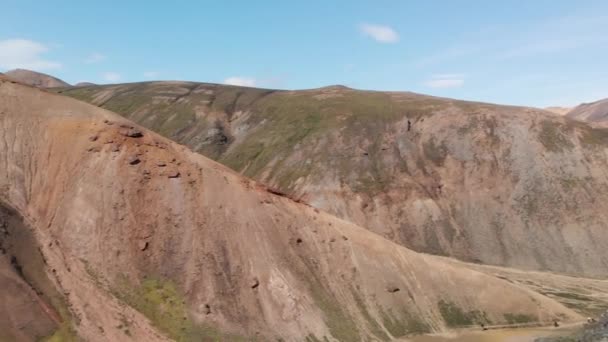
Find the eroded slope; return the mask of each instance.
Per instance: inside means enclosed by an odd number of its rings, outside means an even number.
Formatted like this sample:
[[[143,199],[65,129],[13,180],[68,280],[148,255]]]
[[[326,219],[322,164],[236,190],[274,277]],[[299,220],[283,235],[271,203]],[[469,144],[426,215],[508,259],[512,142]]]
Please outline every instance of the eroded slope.
[[[222,166],[128,122],[111,113],[77,101],[0,80],[0,197],[31,221],[47,270],[67,299],[75,331],[85,340],[163,340],[165,335],[175,340],[236,339],[331,340],[354,341],[369,337],[385,340],[411,333],[441,330],[454,326],[492,322],[503,323],[516,316],[527,321],[577,320],[581,316],[555,301],[504,280],[443,261],[437,257],[418,254],[359,227],[272,193]]]
[[[605,127],[608,127],[608,99],[604,99],[592,103],[588,103],[582,104],[576,107],[567,113],[567,116],[573,119],[579,120]]]
[[[362,91],[341,87],[332,87],[303,91],[280,91],[184,82],[151,82],[67,89],[63,93],[115,111],[263,183],[379,234],[414,250],[456,257],[466,261],[600,277],[608,275],[608,254],[603,246],[608,242],[608,174],[608,132],[535,109],[492,105],[437,98],[415,94]]]

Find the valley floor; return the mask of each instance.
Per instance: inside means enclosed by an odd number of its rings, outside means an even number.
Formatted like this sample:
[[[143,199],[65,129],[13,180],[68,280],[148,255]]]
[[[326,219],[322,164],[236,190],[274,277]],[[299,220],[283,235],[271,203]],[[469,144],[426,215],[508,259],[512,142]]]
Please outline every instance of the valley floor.
[[[485,331],[477,330],[469,330],[429,335],[423,335],[401,340],[412,342],[534,342],[540,338],[570,335],[578,326],[570,326],[561,328],[543,327],[512,329],[489,330]]]
[[[443,258],[448,262],[455,264],[464,265],[475,270],[492,275],[510,282],[527,288],[538,293],[545,295],[557,301],[587,317],[597,317],[608,310],[608,280],[577,277],[570,276],[546,272],[528,271],[510,268],[466,263],[449,258]]]

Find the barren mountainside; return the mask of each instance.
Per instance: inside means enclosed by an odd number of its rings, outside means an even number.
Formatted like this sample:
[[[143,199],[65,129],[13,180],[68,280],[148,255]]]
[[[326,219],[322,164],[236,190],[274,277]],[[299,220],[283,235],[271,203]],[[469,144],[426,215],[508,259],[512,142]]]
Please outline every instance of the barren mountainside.
[[[582,104],[576,107],[566,115],[570,118],[580,120],[599,125],[599,126],[608,127],[608,99],[604,99],[592,103],[588,103]]]
[[[299,91],[283,91],[187,82],[150,82],[62,89],[61,93],[116,112],[296,199],[349,221],[416,251],[455,257],[467,261],[590,276],[606,276],[608,272],[608,253],[604,247],[608,241],[608,130],[599,129],[537,109],[458,101],[409,93],[362,91],[339,86]]]
[[[87,341],[240,340],[332,341],[387,340],[408,334],[442,330],[453,326],[580,319],[580,315],[553,299],[500,277],[434,256],[418,254],[358,226],[282,196],[210,160],[107,111],[68,98],[0,79],[0,165],[1,235],[0,285],[11,290],[13,302],[0,308],[4,339],[30,341],[54,332],[59,340],[76,336]],[[31,325],[23,335],[23,322]]]

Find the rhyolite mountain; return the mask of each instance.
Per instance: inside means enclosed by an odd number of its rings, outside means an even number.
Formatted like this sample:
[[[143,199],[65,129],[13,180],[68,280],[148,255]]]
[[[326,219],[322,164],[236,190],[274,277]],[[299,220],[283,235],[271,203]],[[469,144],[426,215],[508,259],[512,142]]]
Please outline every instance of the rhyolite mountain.
[[[582,104],[576,107],[567,113],[567,116],[570,118],[587,122],[600,126],[604,127],[608,127],[608,99],[603,99],[595,102]]]
[[[581,319],[580,314],[548,297],[501,276],[441,257],[416,253],[365,229],[288,198],[213,161],[110,112],[67,97],[32,88],[0,77],[0,285],[3,289],[0,295],[0,338],[12,341],[32,341],[53,334],[52,340],[119,341],[237,341],[241,340],[332,341],[389,340],[406,334],[439,331],[450,327],[474,324],[570,321]]]
[[[13,69],[15,70],[6,71],[4,75],[12,79],[31,86],[42,88],[52,88],[65,87],[70,86],[70,84],[50,75],[38,72],[25,69]]]
[[[599,277],[608,275],[608,149],[608,130],[598,129],[539,109],[461,101],[403,92],[362,91],[339,86],[297,91],[285,91],[189,82],[147,82],[62,89],[61,93],[116,112],[287,195],[361,226],[416,251],[449,256],[480,263]]]

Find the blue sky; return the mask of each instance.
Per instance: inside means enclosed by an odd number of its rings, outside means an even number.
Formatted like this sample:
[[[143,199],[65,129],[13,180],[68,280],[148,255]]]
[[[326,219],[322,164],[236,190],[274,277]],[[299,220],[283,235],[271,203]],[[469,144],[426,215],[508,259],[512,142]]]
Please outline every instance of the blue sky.
[[[298,89],[340,84],[363,89],[412,91],[434,95],[491,102],[545,107],[552,105],[569,106],[608,97],[608,1],[512,0],[508,1],[440,0],[414,1],[398,0],[354,1],[135,1],[61,1],[3,0],[0,25],[0,72],[20,66],[55,75],[69,82],[89,81],[99,83],[129,82],[156,79],[172,79],[252,85],[261,87]]]

